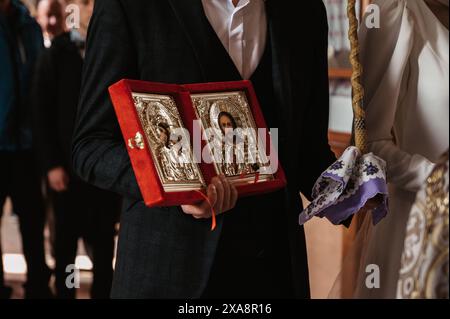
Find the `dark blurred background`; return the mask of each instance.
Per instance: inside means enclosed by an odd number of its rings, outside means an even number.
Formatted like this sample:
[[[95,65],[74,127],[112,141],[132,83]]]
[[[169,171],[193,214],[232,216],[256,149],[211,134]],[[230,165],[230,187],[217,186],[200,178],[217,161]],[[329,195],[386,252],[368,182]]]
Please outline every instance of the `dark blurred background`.
[[[120,208],[120,200],[117,196],[86,184],[73,173],[71,161],[71,141],[79,95],[87,29],[95,0],[40,0],[34,1],[0,0],[0,208],[3,208],[1,243],[2,252],[0,260],[0,299],[17,298],[56,298],[67,299],[92,297],[98,299],[108,298],[112,280],[115,239]]]

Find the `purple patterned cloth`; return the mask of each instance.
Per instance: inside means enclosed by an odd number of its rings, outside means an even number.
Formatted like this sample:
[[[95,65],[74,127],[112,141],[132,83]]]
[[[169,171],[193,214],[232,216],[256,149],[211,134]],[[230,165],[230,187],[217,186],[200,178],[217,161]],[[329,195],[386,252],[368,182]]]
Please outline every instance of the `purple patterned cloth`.
[[[333,224],[338,225],[363,208],[368,200],[378,196],[382,199],[380,205],[372,211],[374,225],[381,221],[388,213],[388,190],[386,180],[386,162],[372,153],[362,155],[358,148],[354,147],[349,147],[340,158],[323,173],[317,181],[314,187],[312,195],[313,201],[299,216],[299,223],[302,225],[311,219],[315,216],[328,218]]]

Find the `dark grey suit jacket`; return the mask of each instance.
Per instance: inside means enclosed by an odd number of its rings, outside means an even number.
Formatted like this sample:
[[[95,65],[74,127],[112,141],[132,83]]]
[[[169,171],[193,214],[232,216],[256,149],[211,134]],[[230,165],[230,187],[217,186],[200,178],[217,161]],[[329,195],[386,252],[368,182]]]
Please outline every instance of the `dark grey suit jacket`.
[[[144,205],[107,90],[110,85],[123,78],[172,83],[188,83],[239,80],[239,74],[207,20],[200,0],[97,0],[89,31],[86,57],[77,124],[73,144],[73,160],[75,169],[83,179],[102,188],[114,191],[125,197],[119,240],[118,256],[112,296],[127,298],[182,298],[199,297],[206,286],[220,236],[224,215],[218,218],[218,230],[210,232],[210,220],[198,221],[182,213],[180,207],[148,208]],[[325,10],[321,0],[303,0],[301,12],[290,0],[267,0],[266,4],[272,53],[273,85],[277,111],[280,117],[279,138],[279,157],[287,175],[288,187],[283,191],[285,200],[283,204],[270,201],[264,195],[244,200],[245,206],[278,214],[289,234],[294,286],[298,297],[309,297],[309,289],[304,230],[298,224],[298,215],[302,209],[298,191],[309,195],[315,180],[334,159],[327,142],[328,118],[327,27]],[[239,201],[234,213],[245,210]],[[257,92],[260,100],[264,99],[264,92]]]

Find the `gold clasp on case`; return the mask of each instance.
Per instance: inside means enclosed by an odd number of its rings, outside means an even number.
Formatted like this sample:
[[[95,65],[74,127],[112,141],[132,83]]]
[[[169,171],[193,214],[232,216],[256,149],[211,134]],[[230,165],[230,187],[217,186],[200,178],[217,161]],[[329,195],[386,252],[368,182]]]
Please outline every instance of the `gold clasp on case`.
[[[137,132],[134,138],[132,138],[128,139],[128,147],[131,149],[136,149],[143,150],[145,147],[144,139],[142,134],[139,132]]]

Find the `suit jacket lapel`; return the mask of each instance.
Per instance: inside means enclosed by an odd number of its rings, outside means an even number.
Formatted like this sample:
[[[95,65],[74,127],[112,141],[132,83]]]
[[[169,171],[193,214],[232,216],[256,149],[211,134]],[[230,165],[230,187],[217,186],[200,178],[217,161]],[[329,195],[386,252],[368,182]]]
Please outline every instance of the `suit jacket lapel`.
[[[205,14],[201,0],[168,0],[190,43],[196,55],[205,82],[240,80],[242,79],[239,72],[233,62],[208,20]]]
[[[205,82],[223,81],[232,80],[243,80],[229,55],[206,17],[201,0],[168,0],[177,17],[196,55]],[[281,117],[285,124],[291,122],[293,114],[292,103],[291,70],[290,56],[287,43],[289,39],[283,33],[282,23],[283,19],[282,13],[276,3],[276,0],[266,0],[266,9],[268,20],[268,31],[270,35],[272,54],[272,63],[274,92]],[[284,125],[288,127],[291,125]]]

